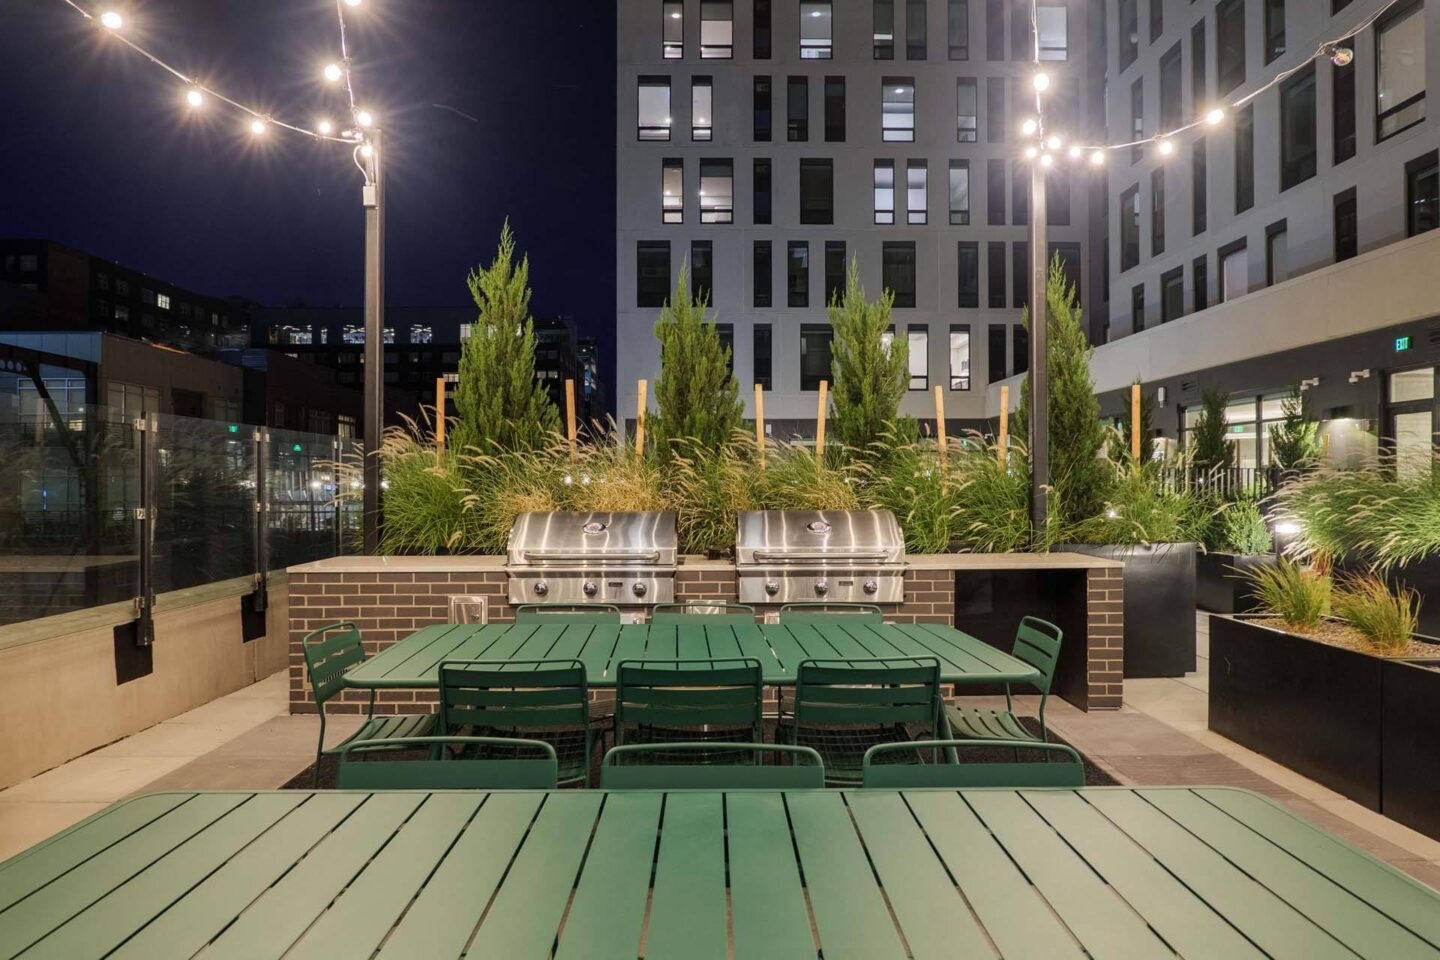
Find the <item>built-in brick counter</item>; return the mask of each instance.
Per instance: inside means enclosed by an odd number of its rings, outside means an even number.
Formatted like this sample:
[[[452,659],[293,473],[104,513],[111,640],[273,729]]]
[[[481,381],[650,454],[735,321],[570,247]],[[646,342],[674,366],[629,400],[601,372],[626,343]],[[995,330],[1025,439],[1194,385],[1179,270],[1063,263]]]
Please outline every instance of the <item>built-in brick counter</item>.
[[[451,595],[487,596],[489,622],[511,622],[504,557],[340,557],[289,568],[290,649],[290,712],[314,712],[315,706],[305,675],[301,641],[306,632],[338,620],[354,620],[364,637],[367,654],[374,655],[420,627],[447,622]],[[1061,575],[1081,585],[1073,597],[1085,610],[1074,610],[1074,625],[1066,632],[1067,654],[1077,632],[1083,632],[1084,664],[1075,664],[1082,679],[1063,692],[1067,699],[1086,710],[1118,709],[1121,703],[1123,666],[1122,564],[1114,561],[1075,554],[957,554],[908,556],[904,603],[886,606],[886,619],[904,623],[956,623],[956,586],[979,576],[1021,577]],[[683,557],[676,577],[675,600],[738,600],[734,566],[730,561]],[[377,712],[408,712],[417,704],[435,702],[433,691],[380,691]],[[362,712],[370,694],[349,690],[326,708],[337,713]],[[1007,637],[984,637],[1008,649]]]

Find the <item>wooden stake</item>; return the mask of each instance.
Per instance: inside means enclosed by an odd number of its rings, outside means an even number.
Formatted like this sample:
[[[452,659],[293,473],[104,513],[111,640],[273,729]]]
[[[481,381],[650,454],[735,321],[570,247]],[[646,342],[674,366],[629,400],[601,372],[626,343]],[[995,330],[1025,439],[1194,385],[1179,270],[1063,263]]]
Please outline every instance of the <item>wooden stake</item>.
[[[1132,459],[1138,464],[1140,458],[1141,442],[1141,386],[1138,382],[1131,386],[1131,431],[1130,444]]]
[[[566,425],[570,460],[573,466],[577,459],[576,436],[576,418],[574,380],[566,378],[565,383]]]
[[[436,378],[436,396],[434,434],[437,453],[437,460],[443,455],[445,443],[446,417],[446,379],[442,376]]]
[[[935,385],[934,390],[938,445],[940,465],[942,472],[945,470],[947,457],[947,444],[943,396],[943,391],[941,385]]]
[[[645,426],[644,428],[647,403],[647,383],[646,379],[639,379],[638,384],[638,394],[637,399],[635,449],[637,456],[643,455]]]
[[[765,447],[763,389],[762,385],[757,383],[754,387],[755,425],[758,462],[759,467],[762,471],[765,466]]]
[[[817,429],[815,446],[817,458],[823,455],[825,440],[826,416],[827,409],[828,381],[822,379],[819,384],[819,394],[817,412]]]
[[[1000,412],[997,455],[999,464],[1002,469],[1006,466],[1007,457],[1009,389],[1008,385],[1001,385],[1000,390]]]

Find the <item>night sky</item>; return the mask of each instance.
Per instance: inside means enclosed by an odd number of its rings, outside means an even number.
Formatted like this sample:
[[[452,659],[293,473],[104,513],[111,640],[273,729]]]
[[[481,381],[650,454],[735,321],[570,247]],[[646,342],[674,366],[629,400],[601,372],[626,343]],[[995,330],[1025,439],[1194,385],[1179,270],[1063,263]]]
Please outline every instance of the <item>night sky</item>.
[[[182,85],[57,0],[0,0],[0,235],[51,238],[210,295],[241,295],[267,304],[358,305],[362,298],[363,218],[359,175],[342,144],[320,144],[274,128],[257,144],[239,113],[212,100],[196,115],[186,110]],[[387,302],[394,307],[467,304],[466,269],[492,256],[501,222],[507,216],[531,262],[534,314],[568,314],[609,348],[614,328],[614,0],[368,0],[347,13],[358,98],[376,111],[387,132]],[[322,114],[343,120],[342,93],[320,77],[321,66],[339,58],[334,0],[108,0],[80,0],[86,8],[120,10],[127,18],[127,36],[235,99],[310,126]]]

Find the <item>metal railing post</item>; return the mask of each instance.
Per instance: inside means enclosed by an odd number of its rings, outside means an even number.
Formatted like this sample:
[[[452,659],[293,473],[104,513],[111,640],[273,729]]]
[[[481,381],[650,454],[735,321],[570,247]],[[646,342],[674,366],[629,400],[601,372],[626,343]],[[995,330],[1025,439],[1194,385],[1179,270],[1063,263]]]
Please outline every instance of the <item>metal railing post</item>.
[[[256,476],[253,521],[253,536],[255,560],[255,590],[252,596],[253,609],[257,612],[266,611],[268,604],[268,583],[269,561],[268,553],[269,533],[268,471],[270,456],[270,436],[264,428],[257,428],[254,432]]]
[[[153,565],[156,515],[156,485],[158,466],[158,415],[148,414],[133,420],[133,427],[138,436],[139,454],[139,506],[135,507],[139,553],[139,584],[135,604],[137,621],[136,644],[143,647],[152,646],[154,639],[154,622],[153,617],[155,598]]]

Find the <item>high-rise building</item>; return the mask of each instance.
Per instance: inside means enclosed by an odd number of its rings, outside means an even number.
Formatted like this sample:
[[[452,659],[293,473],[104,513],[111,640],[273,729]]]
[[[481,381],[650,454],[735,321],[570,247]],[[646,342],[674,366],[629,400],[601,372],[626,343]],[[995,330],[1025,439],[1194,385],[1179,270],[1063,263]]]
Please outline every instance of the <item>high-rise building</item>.
[[[986,416],[985,386],[1026,368],[1029,348],[1019,313],[1030,297],[1028,261],[1029,169],[1020,156],[1020,125],[1033,112],[1034,34],[1027,0],[623,0],[618,12],[617,211],[617,408],[622,421],[635,418],[638,380],[657,377],[660,357],[652,326],[684,267],[693,289],[709,293],[750,416],[755,383],[766,389],[765,414],[777,437],[813,432],[819,381],[830,378],[831,331],[825,310],[853,260],[869,295],[892,292],[894,333],[909,343],[910,387],[901,409],[920,418],[934,418],[933,386],[943,385],[947,421],[972,425]],[[1049,129],[1079,136],[1100,136],[1102,76],[1100,3],[1041,0],[1036,11],[1039,53],[1049,76]],[[1103,216],[1091,216],[1092,199],[1103,200],[1104,173],[1064,161],[1048,173],[1048,243],[1091,311],[1103,311]]]

